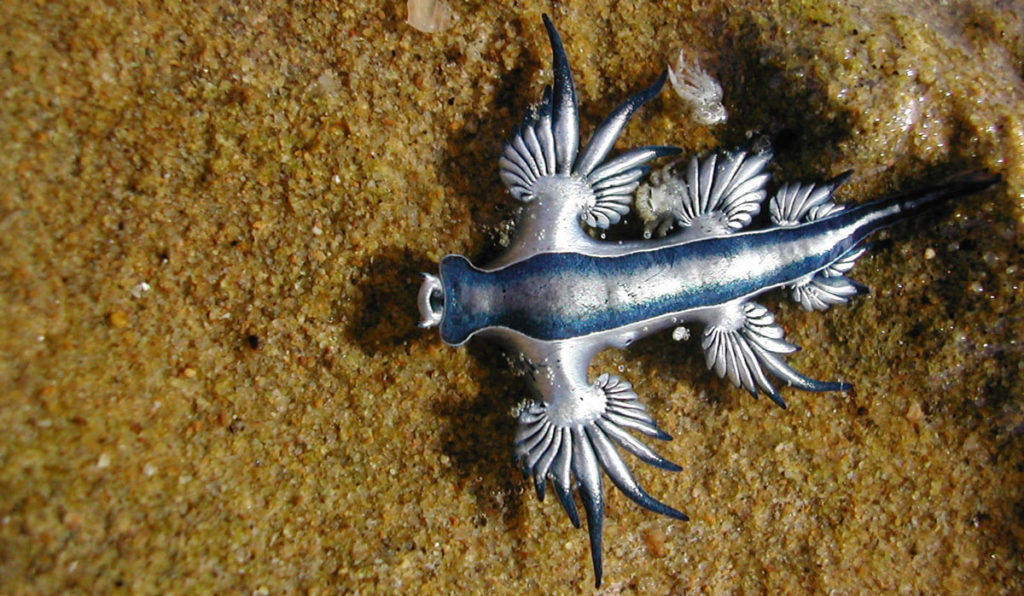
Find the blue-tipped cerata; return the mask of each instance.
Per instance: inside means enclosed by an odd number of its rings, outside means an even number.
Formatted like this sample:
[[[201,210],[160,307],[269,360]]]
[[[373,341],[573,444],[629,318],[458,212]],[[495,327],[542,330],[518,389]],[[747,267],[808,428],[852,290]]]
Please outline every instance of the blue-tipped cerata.
[[[630,149],[609,158],[613,146],[634,113],[657,95],[666,80],[664,75],[620,105],[596,130],[587,144],[580,148],[577,96],[563,43],[549,18],[544,18],[553,52],[554,83],[506,143],[499,162],[501,179],[523,208],[512,243],[496,261],[479,268],[457,254],[443,258],[438,277],[427,273],[418,297],[423,327],[438,326],[444,342],[458,346],[475,336],[498,342],[523,363],[536,400],[520,411],[515,453],[542,500],[549,481],[574,525],[581,525],[573,489],[584,506],[597,585],[602,579],[603,475],[640,506],[684,521],[687,516],[650,496],[635,479],[621,452],[668,471],[680,470],[637,436],[668,440],[627,381],[608,373],[591,380],[587,369],[597,353],[667,329],[688,337],[684,325],[704,326],[700,341],[709,368],[756,396],[761,392],[785,408],[776,382],[808,391],[842,391],[848,384],[813,380],[790,368],[784,356],[797,350],[766,308],[752,300],[775,288],[786,289],[808,311],[847,302],[864,288],[845,276],[866,249],[863,240],[873,232],[954,198],[986,189],[999,178],[982,174],[965,175],[930,188],[851,207],[837,205],[831,197],[850,172],[822,183],[784,183],[769,198],[769,149],[722,151],[665,166],[649,179],[651,160],[679,153],[677,148],[656,146]],[[660,238],[625,241],[600,241],[601,232],[620,222],[641,200],[663,206],[658,231],[677,230]],[[747,229],[767,199],[771,222],[760,229]]]

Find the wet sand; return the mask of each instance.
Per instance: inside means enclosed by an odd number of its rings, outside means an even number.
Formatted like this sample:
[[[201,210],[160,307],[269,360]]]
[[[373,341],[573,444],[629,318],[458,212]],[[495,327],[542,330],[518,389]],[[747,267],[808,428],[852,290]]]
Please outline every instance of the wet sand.
[[[573,593],[593,590],[586,533],[573,529],[553,498],[539,504],[512,461],[513,407],[527,396],[498,349],[482,343],[455,350],[416,326],[417,277],[450,251],[485,260],[494,255],[515,208],[496,175],[501,144],[550,79],[550,54],[540,15],[550,11],[571,55],[586,134],[627,94],[651,82],[681,46],[698,53],[724,86],[729,123],[713,130],[692,123],[682,102],[667,91],[634,119],[619,147],[672,143],[692,152],[742,144],[754,132],[776,140],[776,180],[821,179],[852,168],[857,174],[838,194],[849,203],[920,185],[960,170],[984,168],[1003,174],[1004,184],[940,214],[888,230],[850,275],[873,289],[848,307],[807,314],[780,293],[763,300],[803,351],[790,361],[809,376],[853,382],[854,392],[816,395],[786,389],[788,411],[749,396],[706,371],[698,342],[659,337],[598,358],[593,374],[620,369],[674,440],[659,450],[685,468],[675,475],[636,464],[638,477],[652,494],[691,515],[690,523],[658,517],[609,489],[603,593],[1024,593],[1024,299],[1024,5],[1020,2],[972,2],[912,10],[877,1],[860,10],[842,4],[709,2],[700,8],[598,0],[585,3],[452,3],[460,18],[450,30],[427,35],[406,25],[404,1],[376,9],[326,3],[203,4],[12,3],[0,20],[0,429],[0,591],[7,593]]]

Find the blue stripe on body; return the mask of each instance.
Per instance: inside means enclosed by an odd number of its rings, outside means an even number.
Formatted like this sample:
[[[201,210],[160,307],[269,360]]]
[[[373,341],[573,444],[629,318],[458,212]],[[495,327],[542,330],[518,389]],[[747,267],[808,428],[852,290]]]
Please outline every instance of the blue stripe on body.
[[[605,331],[668,314],[718,305],[769,287],[793,281],[832,263],[868,233],[850,212],[801,226],[735,234],[614,257],[597,257],[574,253],[543,253],[492,272],[478,270],[461,256],[448,256],[442,261],[441,276],[445,294],[445,310],[441,325],[441,337],[450,344],[462,343],[474,331],[491,326],[506,326],[538,340],[560,340]]]

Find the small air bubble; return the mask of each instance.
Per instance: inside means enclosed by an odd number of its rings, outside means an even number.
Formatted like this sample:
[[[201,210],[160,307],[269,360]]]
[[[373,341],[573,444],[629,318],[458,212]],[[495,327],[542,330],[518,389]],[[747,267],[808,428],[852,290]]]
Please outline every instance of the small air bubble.
[[[130,292],[133,297],[137,299],[142,297],[143,295],[151,290],[151,285],[144,281],[136,285],[131,288]]]

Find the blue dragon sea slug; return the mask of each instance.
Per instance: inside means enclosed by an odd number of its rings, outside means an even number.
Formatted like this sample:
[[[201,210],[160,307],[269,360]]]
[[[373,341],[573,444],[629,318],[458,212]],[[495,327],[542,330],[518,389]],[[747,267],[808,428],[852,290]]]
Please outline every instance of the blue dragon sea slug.
[[[843,391],[848,384],[810,379],[788,365],[784,356],[795,351],[769,310],[754,301],[759,294],[785,288],[807,311],[847,302],[864,289],[846,276],[865,249],[864,240],[878,230],[955,198],[982,190],[997,182],[998,176],[971,173],[929,188],[852,206],[834,204],[832,194],[850,173],[822,183],[783,184],[769,198],[770,224],[762,229],[747,229],[769,195],[769,150],[720,151],[695,159],[643,186],[652,160],[681,152],[675,147],[641,147],[609,157],[615,141],[636,111],[660,92],[667,75],[616,107],[581,148],[577,97],[564,46],[550,19],[544,18],[553,51],[554,82],[507,142],[499,162],[501,179],[523,207],[512,243],[495,261],[479,268],[457,254],[443,258],[438,275],[425,274],[418,300],[422,327],[438,327],[443,341],[456,347],[475,337],[499,343],[522,363],[536,399],[520,412],[514,452],[542,500],[549,481],[573,524],[580,527],[574,488],[585,510],[597,586],[602,580],[603,475],[638,505],[676,519],[687,520],[683,513],[653,498],[637,482],[621,452],[668,471],[680,470],[636,436],[670,439],[650,415],[629,382],[611,373],[589,378],[588,365],[601,350],[625,347],[643,337],[692,323],[704,326],[701,342],[708,368],[756,396],[761,392],[785,408],[776,382],[808,391]],[[654,199],[670,208],[672,221],[658,230],[679,229],[663,237],[623,241],[599,240],[600,232],[622,221],[636,201]]]

